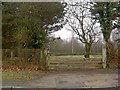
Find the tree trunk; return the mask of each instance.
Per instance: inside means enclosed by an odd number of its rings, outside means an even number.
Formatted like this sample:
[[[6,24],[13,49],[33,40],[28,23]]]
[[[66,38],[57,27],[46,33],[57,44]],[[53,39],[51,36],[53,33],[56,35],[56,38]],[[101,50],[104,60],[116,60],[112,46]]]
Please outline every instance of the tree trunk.
[[[85,50],[86,54],[85,52],[85,58],[90,58],[90,53],[91,45],[89,44],[85,44]]]
[[[110,40],[107,41],[106,40],[103,46],[103,60],[102,58],[103,64],[103,68],[109,68],[110,55],[109,51],[110,47],[109,48],[110,44]]]
[[[120,70],[120,43],[118,41],[118,69]],[[120,72],[120,71],[119,71],[119,72]]]
[[[111,51],[111,41],[109,39],[106,43],[106,56],[107,54],[106,58],[107,56],[107,61],[106,62],[107,68],[110,68],[110,64],[109,66],[110,62],[111,60],[112,62],[111,54],[112,56]],[[113,53],[115,53],[114,51]],[[113,48],[112,47],[112,49],[113,49]],[[114,54],[113,55],[114,57]]]

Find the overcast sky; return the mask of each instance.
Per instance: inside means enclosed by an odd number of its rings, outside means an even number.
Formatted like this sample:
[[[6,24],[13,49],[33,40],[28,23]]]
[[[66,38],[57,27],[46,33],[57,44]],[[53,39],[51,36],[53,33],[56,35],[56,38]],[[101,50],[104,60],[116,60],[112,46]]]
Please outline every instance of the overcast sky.
[[[52,34],[56,37],[60,37],[62,39],[69,41],[70,40],[72,36],[72,32],[68,30],[67,31],[68,25],[65,25],[62,29]]]

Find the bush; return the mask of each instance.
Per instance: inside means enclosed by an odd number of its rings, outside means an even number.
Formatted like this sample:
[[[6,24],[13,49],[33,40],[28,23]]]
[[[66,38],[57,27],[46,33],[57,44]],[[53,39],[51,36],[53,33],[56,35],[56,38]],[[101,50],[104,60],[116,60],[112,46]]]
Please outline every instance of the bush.
[[[118,49],[116,44],[112,42],[110,42],[108,48],[109,46],[108,51],[108,56],[109,54],[108,59],[108,64],[110,68],[114,68],[118,67],[118,57],[119,53],[118,55]]]

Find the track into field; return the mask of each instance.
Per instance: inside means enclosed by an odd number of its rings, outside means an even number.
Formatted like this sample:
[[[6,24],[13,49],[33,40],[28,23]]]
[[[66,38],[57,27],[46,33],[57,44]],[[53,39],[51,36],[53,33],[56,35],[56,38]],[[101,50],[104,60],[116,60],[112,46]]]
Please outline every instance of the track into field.
[[[48,65],[49,69],[57,69],[55,70],[62,69],[73,69],[88,68],[102,68],[102,60],[100,56],[92,57],[90,59],[86,59],[81,56],[54,56],[50,57],[50,58],[48,62]]]

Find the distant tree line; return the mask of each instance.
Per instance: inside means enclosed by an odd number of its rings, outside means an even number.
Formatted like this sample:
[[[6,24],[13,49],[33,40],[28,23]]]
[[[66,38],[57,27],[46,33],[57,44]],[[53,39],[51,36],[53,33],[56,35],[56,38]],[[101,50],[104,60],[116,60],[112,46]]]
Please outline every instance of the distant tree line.
[[[80,43],[82,42],[79,42],[77,38],[72,39],[74,40],[71,39],[70,41],[60,39],[56,39],[56,40],[50,43],[50,54],[53,55],[84,55],[85,53],[85,49],[83,48],[85,48],[84,44]],[[102,42],[100,41],[96,43],[92,43],[94,44],[92,45],[90,54],[95,55],[101,55],[102,53]],[[72,49],[73,47],[73,51],[72,53]],[[73,45],[72,43],[73,40]]]

